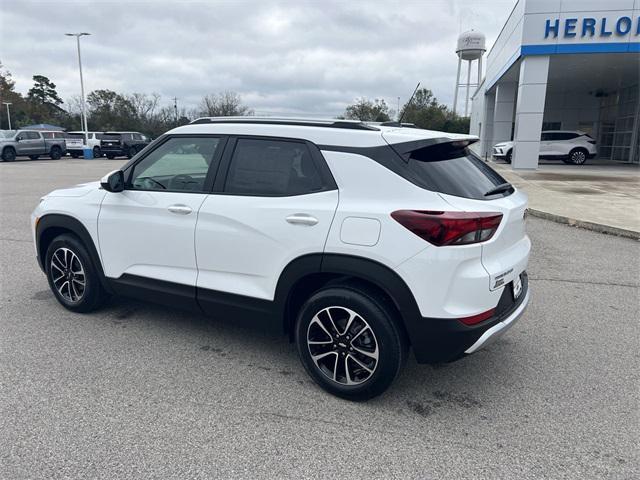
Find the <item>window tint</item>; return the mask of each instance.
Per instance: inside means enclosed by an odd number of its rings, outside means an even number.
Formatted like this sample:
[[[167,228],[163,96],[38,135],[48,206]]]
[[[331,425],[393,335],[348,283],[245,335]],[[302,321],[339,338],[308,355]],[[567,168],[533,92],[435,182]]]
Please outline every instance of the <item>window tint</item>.
[[[132,173],[130,188],[141,190],[203,192],[205,181],[209,168],[216,156],[216,152],[220,143],[220,138],[184,138],[176,137],[168,140],[154,150],[135,166]]]
[[[225,192],[236,194],[256,196],[288,196],[312,193],[323,189],[323,182],[305,143],[286,141],[246,139],[241,139],[237,142],[226,181]]]
[[[565,133],[560,133],[559,136],[560,137],[559,140],[570,140],[578,137],[579,135],[575,133],[572,133],[569,132]]]
[[[491,196],[486,197],[485,193],[497,186],[508,182],[478,157],[470,149],[453,149],[450,144],[444,144],[423,148],[411,153],[408,166],[418,185],[429,190],[461,197],[485,200],[496,197]],[[512,192],[504,192],[504,197]]]

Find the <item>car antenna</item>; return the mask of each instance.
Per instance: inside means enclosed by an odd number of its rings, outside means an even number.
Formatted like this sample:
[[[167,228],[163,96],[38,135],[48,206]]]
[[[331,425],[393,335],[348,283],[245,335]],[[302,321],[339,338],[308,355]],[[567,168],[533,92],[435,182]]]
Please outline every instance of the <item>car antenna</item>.
[[[417,86],[416,86],[412,95],[407,103],[401,116],[399,120],[398,121],[399,124],[402,125],[402,121],[409,105],[410,105],[420,85],[420,82],[418,82]]]

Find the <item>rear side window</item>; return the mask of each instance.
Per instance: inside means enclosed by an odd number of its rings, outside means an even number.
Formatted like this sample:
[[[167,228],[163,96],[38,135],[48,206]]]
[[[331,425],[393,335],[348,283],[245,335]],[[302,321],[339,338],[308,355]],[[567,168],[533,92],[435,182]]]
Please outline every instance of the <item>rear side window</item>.
[[[273,140],[249,139],[239,139],[236,145],[227,176],[225,188],[226,193],[254,196],[289,196],[307,194],[323,190],[323,182],[306,144],[301,142]]]
[[[488,196],[484,195],[497,186],[508,182],[478,157],[469,149],[452,148],[451,144],[447,143],[423,148],[412,152],[408,161],[408,167],[419,186],[432,191],[461,197],[484,200],[495,198],[495,195]],[[508,191],[498,195],[505,196],[512,192]]]

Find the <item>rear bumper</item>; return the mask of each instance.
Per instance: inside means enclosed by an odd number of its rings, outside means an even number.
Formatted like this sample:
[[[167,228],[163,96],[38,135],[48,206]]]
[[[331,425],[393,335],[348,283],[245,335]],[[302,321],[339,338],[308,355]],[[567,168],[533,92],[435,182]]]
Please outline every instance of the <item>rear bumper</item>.
[[[423,318],[418,322],[413,322],[411,330],[411,340],[415,356],[418,363],[441,363],[454,361],[466,355],[473,353],[492,342],[509,329],[522,315],[526,309],[530,297],[527,273],[522,273],[523,290],[518,299],[514,301],[511,284],[507,284],[504,288],[494,316],[476,325],[468,326],[456,319]]]
[[[120,147],[101,146],[101,152],[105,154],[124,155],[124,149]]]

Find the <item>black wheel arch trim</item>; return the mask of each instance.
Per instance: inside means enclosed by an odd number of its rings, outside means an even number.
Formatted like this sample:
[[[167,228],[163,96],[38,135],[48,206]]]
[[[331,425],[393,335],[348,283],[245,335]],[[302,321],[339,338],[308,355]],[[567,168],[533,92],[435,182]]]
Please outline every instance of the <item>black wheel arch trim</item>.
[[[52,229],[63,229],[68,231],[77,236],[82,242],[90,255],[94,265],[98,272],[101,283],[108,292],[112,291],[106,279],[98,251],[90,234],[82,222],[74,217],[63,214],[46,214],[40,218],[37,224],[35,237],[38,263],[42,271],[46,273],[45,263],[46,251],[42,242],[46,232]]]
[[[364,257],[345,254],[327,253],[304,255],[293,260],[285,268],[280,276],[276,289],[274,301],[274,310],[283,320],[283,329],[290,333],[294,319],[289,311],[290,295],[294,286],[307,277],[314,274],[324,274],[344,278],[353,278],[366,281],[382,290],[391,300],[399,313],[404,327],[411,341],[420,326],[418,322],[422,319],[416,300],[408,286],[400,276],[389,267],[378,262]]]

